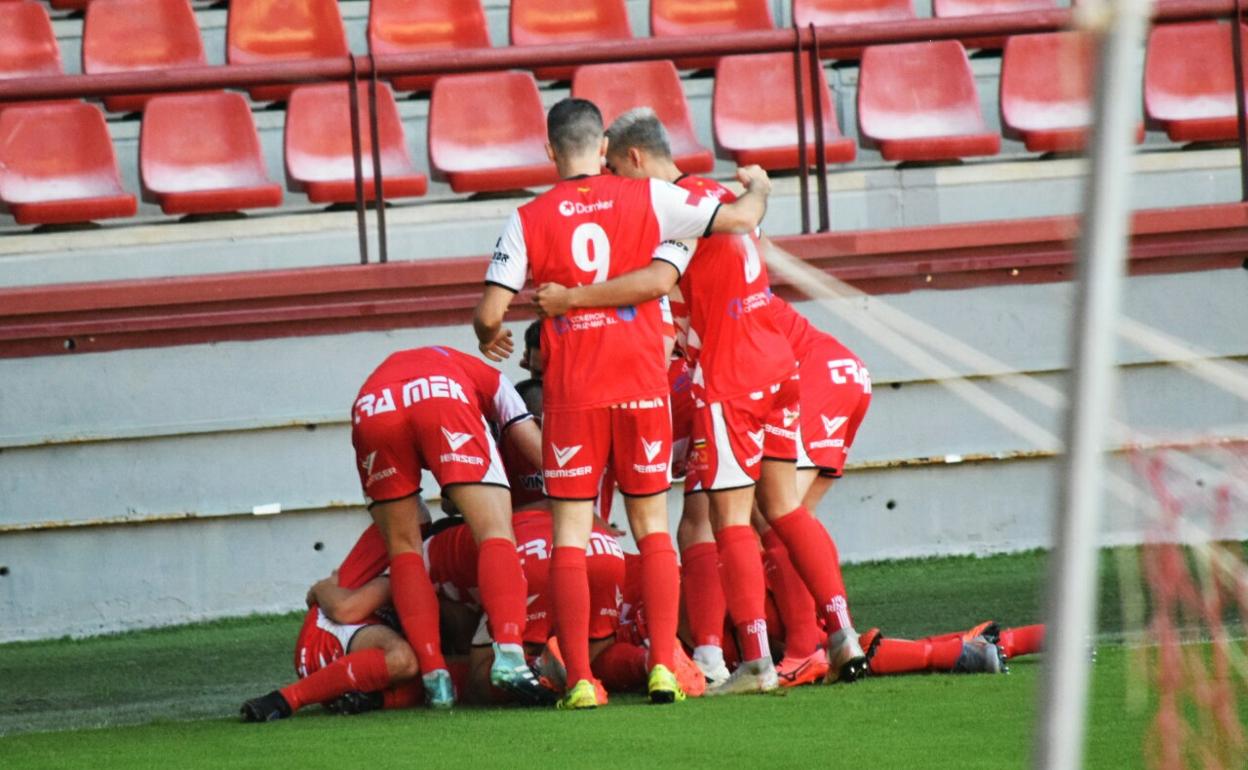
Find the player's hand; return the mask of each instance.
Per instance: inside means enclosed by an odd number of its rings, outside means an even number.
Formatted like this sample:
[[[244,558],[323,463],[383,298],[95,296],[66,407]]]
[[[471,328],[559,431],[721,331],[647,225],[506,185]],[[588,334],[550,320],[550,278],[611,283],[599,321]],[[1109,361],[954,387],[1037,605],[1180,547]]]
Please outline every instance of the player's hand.
[[[564,315],[572,309],[570,289],[558,283],[545,283],[538,288],[535,297],[535,303],[538,307],[539,314],[544,317],[554,317]]]
[[[500,362],[508,358],[514,350],[514,344],[512,340],[512,332],[503,326],[491,341],[480,343],[479,349],[483,356],[491,361]]]
[[[756,190],[765,195],[769,195],[771,191],[771,181],[766,171],[756,164],[753,164],[737,168],[737,177],[740,183],[744,185],[747,190]]]

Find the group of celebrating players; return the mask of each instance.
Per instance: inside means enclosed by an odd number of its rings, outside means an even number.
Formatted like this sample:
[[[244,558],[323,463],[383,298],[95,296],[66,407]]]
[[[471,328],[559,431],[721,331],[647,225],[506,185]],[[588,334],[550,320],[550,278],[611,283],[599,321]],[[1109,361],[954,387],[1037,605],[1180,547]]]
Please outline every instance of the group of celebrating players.
[[[312,587],[294,658],[299,681],[243,704],[245,721],[269,721],[318,702],[344,714],[379,708],[510,700],[574,710],[602,706],[612,691],[644,691],[652,703],[675,703],[689,696],[768,692],[783,686],[855,680],[870,671],[1005,671],[1005,657],[1038,650],[1043,627],[1000,630],[994,623],[919,641],[884,639],[875,628],[861,635],[853,627],[835,541],[811,514],[839,474],[870,402],[871,380],[863,361],[771,293],[759,230],[771,185],[766,173],[754,166],[739,169],[741,196],[712,180],[682,174],[673,162],[664,126],[648,108],[627,112],[605,130],[600,112],[589,100],[564,99],[548,115],[548,150],[563,181],[514,211],[496,245],[473,324],[484,358],[501,362],[516,348],[503,316],[531,276],[541,319],[526,332],[523,363],[535,377],[516,385],[476,357],[440,345],[394,353],[366,380],[353,407],[353,437],[361,483],[373,520],[335,573]],[[607,520],[618,487],[639,554],[625,554]],[[432,523],[419,494],[422,469],[440,484],[446,517]],[[685,497],[674,548],[666,504],[672,478],[683,476]]]

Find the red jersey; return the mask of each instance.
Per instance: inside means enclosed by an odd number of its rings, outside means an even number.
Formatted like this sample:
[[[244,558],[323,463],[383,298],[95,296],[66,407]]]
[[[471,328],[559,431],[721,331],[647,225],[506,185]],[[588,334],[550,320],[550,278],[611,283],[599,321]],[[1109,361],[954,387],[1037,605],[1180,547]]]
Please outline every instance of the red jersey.
[[[356,423],[361,413],[371,415],[396,410],[399,403],[406,407],[423,400],[433,398],[450,398],[474,407],[485,417],[504,429],[514,423],[531,416],[515,389],[497,370],[474,357],[448,347],[431,346],[392,353],[368,378],[354,407]]]
[[[822,347],[824,352],[830,349],[839,349],[845,352],[842,357],[857,359],[856,355],[832,335],[817,328],[785,301],[778,297],[773,297],[771,304],[772,311],[771,315],[776,325],[785,336],[799,361],[804,360],[817,346]]]
[[[695,195],[662,181],[599,175],[567,179],[515,211],[497,244],[485,281],[519,293],[529,272],[536,284],[555,282],[569,287],[602,282],[649,265],[661,241],[693,238],[708,233],[719,204],[715,199]],[[638,399],[664,398],[667,390],[660,304],[653,300],[634,307],[580,309],[542,323],[542,346],[545,408],[552,411],[607,406]]]
[[[718,402],[752,393],[791,377],[796,371],[796,358],[768,309],[772,294],[757,234],[739,235],[720,234],[701,239],[672,296],[672,313],[684,335],[682,344],[692,367],[692,381],[699,396],[707,401]],[[693,194],[728,203],[736,199],[734,193],[714,180],[685,176],[676,183]]]

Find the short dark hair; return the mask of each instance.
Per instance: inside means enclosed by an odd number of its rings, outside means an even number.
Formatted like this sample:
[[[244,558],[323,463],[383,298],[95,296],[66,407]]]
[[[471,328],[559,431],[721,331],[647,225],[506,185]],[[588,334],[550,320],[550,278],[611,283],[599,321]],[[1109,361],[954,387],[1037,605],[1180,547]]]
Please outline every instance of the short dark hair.
[[[535,320],[525,329],[524,336],[524,343],[526,351],[531,350],[540,351],[541,329],[541,320]]]
[[[557,155],[563,156],[574,155],[594,148],[604,135],[603,119],[600,111],[594,103],[588,100],[576,98],[565,98],[555,104],[550,110],[547,117],[547,126],[548,140]]]
[[[543,383],[541,379],[537,378],[530,378],[516,383],[515,388],[528,409],[536,415],[540,417],[538,405],[540,404],[543,393]]]
[[[640,107],[627,111],[615,119],[607,131],[609,154],[624,153],[633,147],[663,158],[671,158],[670,143],[666,129],[653,110],[647,107]]]

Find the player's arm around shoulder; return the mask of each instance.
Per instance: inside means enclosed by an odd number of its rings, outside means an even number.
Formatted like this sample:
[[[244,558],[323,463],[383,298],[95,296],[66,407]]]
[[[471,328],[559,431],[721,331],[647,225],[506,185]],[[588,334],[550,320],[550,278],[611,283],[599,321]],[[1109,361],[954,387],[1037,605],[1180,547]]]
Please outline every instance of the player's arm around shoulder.
[[[755,164],[739,168],[737,172],[738,179],[745,188],[745,192],[736,201],[721,205],[711,224],[711,233],[724,233],[745,234],[759,227],[766,213],[767,200],[771,192],[771,183],[766,171]]]

